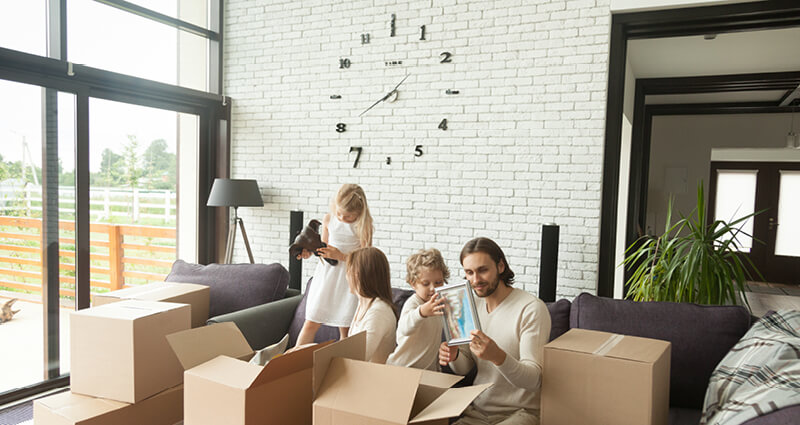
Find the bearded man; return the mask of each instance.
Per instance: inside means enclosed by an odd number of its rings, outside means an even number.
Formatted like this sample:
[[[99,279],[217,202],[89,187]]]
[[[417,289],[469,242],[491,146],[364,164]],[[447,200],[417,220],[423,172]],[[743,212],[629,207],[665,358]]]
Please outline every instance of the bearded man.
[[[467,243],[461,251],[460,260],[466,276],[476,296],[476,308],[482,331],[472,330],[470,345],[448,347],[445,341],[440,347],[439,354],[440,365],[449,365],[457,374],[467,374],[473,366],[478,366],[474,384],[492,383],[490,387],[474,400],[455,425],[498,425],[539,424],[540,393],[543,359],[543,347],[548,342],[551,326],[551,319],[546,305],[537,297],[523,290],[512,287],[514,276],[500,247],[493,241],[487,238],[475,238]]]

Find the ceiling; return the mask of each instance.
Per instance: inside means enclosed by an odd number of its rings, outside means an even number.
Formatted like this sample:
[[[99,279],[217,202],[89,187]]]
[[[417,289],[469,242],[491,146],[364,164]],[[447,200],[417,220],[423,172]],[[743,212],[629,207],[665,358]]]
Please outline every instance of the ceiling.
[[[635,78],[650,78],[704,76],[774,72],[800,72],[800,27],[779,29],[718,34],[714,39],[708,40],[701,36],[694,36],[629,40],[627,53],[629,62]],[[652,95],[647,97],[646,104],[703,103],[773,101],[778,105],[787,92],[773,90],[751,91],[694,94]]]

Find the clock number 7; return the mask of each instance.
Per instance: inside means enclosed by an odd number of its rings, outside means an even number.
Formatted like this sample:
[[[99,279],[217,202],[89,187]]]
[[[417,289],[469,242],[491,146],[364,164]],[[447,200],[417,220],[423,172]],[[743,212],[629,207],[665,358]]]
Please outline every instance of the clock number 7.
[[[362,147],[350,147],[350,151],[348,152],[352,152],[356,151],[357,153],[357,155],[353,164],[353,168],[356,168],[358,163],[360,159],[361,154],[363,149]]]

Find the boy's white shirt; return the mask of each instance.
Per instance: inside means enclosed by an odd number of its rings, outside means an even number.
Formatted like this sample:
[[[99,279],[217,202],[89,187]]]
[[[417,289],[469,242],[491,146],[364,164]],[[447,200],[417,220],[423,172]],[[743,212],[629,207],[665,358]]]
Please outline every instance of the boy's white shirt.
[[[428,370],[439,371],[438,352],[442,339],[443,322],[441,316],[421,317],[420,306],[426,302],[415,293],[404,304],[397,328],[397,347],[387,360],[387,364]]]

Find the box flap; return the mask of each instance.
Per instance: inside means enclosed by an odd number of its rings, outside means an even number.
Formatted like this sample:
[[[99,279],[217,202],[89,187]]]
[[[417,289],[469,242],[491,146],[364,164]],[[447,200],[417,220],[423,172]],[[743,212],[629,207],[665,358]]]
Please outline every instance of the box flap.
[[[261,366],[252,364],[223,355],[221,355],[196,366],[186,371],[186,374],[200,377],[213,382],[225,385],[229,387],[244,390],[250,388],[262,370]]]
[[[255,386],[287,376],[305,369],[309,369],[313,367],[314,355],[314,351],[329,345],[334,341],[327,341],[322,343],[312,345],[290,353],[278,356],[270,360],[264,367],[252,385]]]
[[[129,405],[130,404],[111,400],[76,394],[67,391],[55,395],[36,400],[34,402],[45,406],[53,412],[73,422],[75,422],[94,417],[104,413],[116,410]]]
[[[124,300],[119,302],[102,305],[78,311],[72,312],[71,315],[79,315],[93,317],[100,317],[125,320],[134,320],[178,308],[185,307],[185,304],[177,303],[136,300]]]
[[[332,359],[313,405],[348,413],[356,414],[370,418],[400,424],[407,423],[412,407],[417,387],[422,374],[419,369],[397,367],[337,357]]]
[[[452,388],[447,390],[412,419],[409,423],[416,423],[459,416],[473,400],[492,384],[483,384],[466,387],[458,388]]]
[[[651,363],[655,362],[670,345],[670,342],[655,339],[616,334],[604,332],[574,328],[546,345],[544,349],[554,349],[571,351],[608,357]]]
[[[126,299],[133,298],[141,300],[165,300],[172,297],[200,290],[209,290],[208,286],[196,284],[166,282],[158,282],[149,284],[127,288],[98,295],[108,297],[114,297],[120,299]]]
[[[253,354],[252,348],[234,322],[223,322],[170,334],[166,337],[184,369],[187,370],[214,358],[220,355],[224,355],[236,358],[242,358]],[[108,305],[115,305],[119,303]]]
[[[313,353],[313,394],[316,395],[327,372],[330,362],[334,358],[339,357],[360,360],[366,360],[366,332],[364,331],[317,350]]]
[[[451,374],[436,372],[428,370],[422,370],[422,376],[420,382],[421,385],[443,388],[450,388],[458,382],[462,380],[463,376]]]

